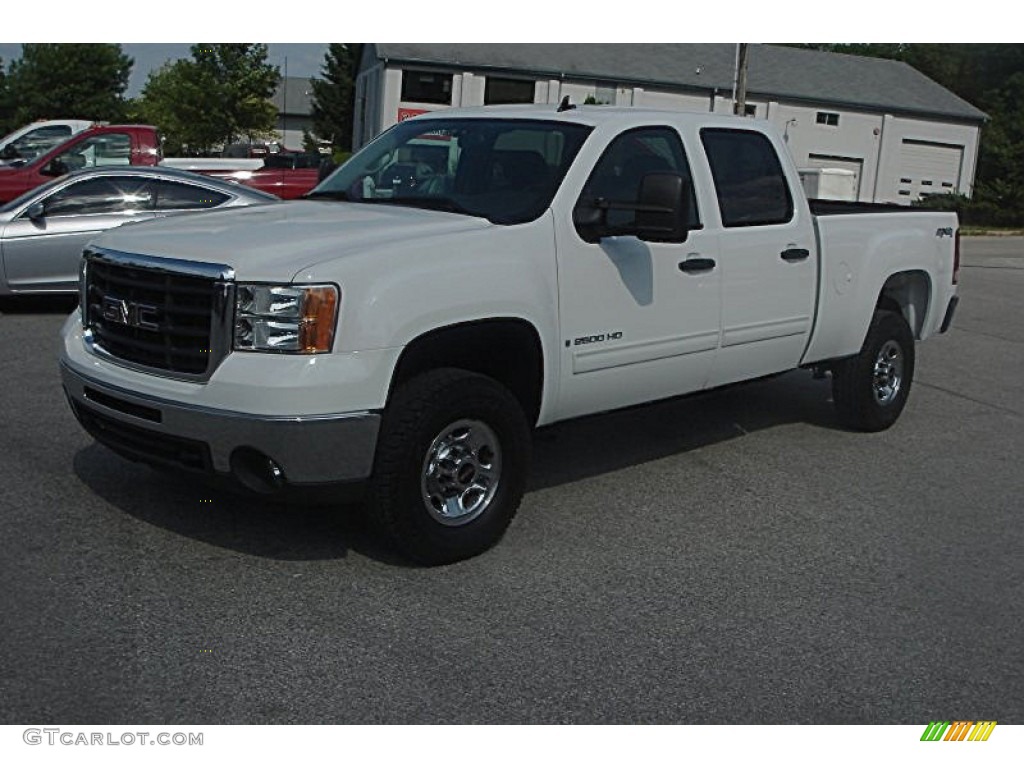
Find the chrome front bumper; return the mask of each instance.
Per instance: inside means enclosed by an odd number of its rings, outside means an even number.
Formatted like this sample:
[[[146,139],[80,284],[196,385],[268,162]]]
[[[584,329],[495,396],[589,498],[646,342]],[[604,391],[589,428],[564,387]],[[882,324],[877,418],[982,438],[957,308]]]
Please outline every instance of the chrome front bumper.
[[[370,477],[380,423],[380,413],[366,412],[306,416],[262,416],[193,406],[140,395],[105,384],[80,373],[61,360],[61,370],[64,388],[77,419],[93,437],[122,455],[142,462],[194,471],[237,476],[246,456],[256,452],[273,460],[283,473],[282,481],[289,485],[314,485],[355,482]]]

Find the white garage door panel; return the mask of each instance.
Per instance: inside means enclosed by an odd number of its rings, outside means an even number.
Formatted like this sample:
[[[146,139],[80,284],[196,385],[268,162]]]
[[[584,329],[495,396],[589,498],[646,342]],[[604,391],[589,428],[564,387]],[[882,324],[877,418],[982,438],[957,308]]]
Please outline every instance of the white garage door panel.
[[[898,188],[901,196],[915,199],[922,194],[955,192],[959,187],[964,148],[959,146],[914,141],[904,139],[902,147],[899,172],[900,176]]]

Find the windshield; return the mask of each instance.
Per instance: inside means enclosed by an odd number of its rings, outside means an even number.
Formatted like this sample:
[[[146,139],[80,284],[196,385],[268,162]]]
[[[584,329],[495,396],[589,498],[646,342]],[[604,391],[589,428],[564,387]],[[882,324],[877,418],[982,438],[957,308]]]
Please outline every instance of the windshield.
[[[482,217],[499,224],[523,223],[537,218],[547,207],[591,128],[559,121],[536,120],[441,118],[403,122],[378,137],[320,184],[307,196],[348,200],[354,202],[403,205],[452,211]]]

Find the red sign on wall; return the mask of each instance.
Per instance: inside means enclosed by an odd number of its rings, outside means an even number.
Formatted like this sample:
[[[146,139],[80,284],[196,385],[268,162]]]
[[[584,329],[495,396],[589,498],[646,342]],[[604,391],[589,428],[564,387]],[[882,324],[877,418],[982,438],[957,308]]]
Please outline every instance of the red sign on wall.
[[[423,114],[429,111],[424,109],[406,108],[398,108],[397,121],[401,122],[412,117]]]

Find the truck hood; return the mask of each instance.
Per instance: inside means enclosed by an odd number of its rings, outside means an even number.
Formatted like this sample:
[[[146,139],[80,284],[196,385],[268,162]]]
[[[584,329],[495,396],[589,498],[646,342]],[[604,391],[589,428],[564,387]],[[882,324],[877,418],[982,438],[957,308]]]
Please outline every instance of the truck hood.
[[[422,240],[495,226],[485,219],[458,214],[399,206],[323,201],[296,201],[173,217],[114,229],[95,241],[96,246],[129,253],[230,265],[235,269],[237,279],[256,281],[287,281],[300,272],[322,262],[379,249],[411,240]]]

